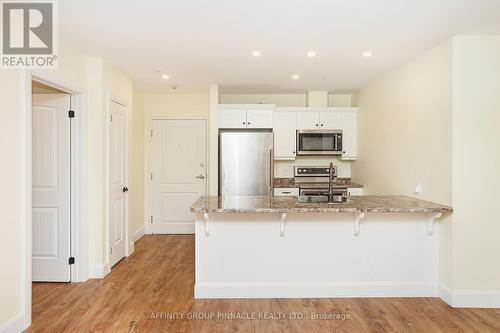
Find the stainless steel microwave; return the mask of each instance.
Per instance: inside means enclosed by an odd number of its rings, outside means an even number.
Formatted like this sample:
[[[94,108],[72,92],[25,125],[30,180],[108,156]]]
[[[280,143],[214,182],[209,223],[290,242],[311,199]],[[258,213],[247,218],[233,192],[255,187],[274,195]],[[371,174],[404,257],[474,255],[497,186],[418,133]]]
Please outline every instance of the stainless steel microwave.
[[[343,155],[342,134],[342,130],[296,130],[297,144],[297,155],[301,156],[328,155]]]

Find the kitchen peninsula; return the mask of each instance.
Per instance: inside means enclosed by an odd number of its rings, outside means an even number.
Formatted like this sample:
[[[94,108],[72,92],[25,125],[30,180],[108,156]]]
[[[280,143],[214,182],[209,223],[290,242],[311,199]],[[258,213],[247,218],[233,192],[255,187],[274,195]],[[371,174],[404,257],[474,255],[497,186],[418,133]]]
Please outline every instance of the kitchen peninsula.
[[[234,196],[225,197],[209,196],[198,199],[190,209],[197,215],[195,227],[195,298],[274,298],[317,297],[438,296],[438,226],[436,221],[452,211],[451,207],[404,196],[352,196],[344,203],[299,203],[295,197],[260,196],[256,197]]]

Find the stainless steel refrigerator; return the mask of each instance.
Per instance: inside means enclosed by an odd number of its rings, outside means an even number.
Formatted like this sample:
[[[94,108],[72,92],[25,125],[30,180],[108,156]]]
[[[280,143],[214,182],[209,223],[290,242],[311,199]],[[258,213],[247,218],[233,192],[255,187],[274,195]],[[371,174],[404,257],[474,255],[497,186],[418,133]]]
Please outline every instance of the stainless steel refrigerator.
[[[224,196],[248,196],[271,195],[273,188],[273,132],[265,130],[220,130],[219,135],[219,195]]]

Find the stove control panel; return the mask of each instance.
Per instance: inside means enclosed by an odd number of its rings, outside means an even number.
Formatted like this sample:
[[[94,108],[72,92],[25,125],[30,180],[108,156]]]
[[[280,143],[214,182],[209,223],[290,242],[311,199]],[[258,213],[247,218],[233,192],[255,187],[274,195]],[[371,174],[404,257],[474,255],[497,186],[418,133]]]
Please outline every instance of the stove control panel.
[[[328,177],[329,175],[329,167],[305,167],[295,166],[295,171],[294,173],[295,177]],[[336,176],[337,174],[337,169],[334,165],[333,170],[333,175]]]

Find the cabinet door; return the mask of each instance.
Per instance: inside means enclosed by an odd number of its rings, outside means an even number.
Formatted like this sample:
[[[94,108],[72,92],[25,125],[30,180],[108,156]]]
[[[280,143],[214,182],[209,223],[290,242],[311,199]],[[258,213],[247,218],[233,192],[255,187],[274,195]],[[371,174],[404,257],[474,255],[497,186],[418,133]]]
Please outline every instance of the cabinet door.
[[[297,118],[297,112],[286,112],[274,112],[274,149],[275,159],[295,159],[296,155],[296,140]]]
[[[298,196],[299,194],[299,188],[274,188],[274,195],[277,196]]]
[[[219,111],[219,128],[246,128],[246,110],[242,109],[224,109]]]
[[[344,153],[341,159],[348,160],[355,160],[357,157],[357,111],[346,111],[342,113],[342,119],[343,127],[342,125],[343,133],[343,149]]]
[[[336,111],[321,111],[320,114],[320,128],[323,129],[342,129],[342,112]]]
[[[273,114],[272,110],[256,110],[248,109],[246,115],[247,128],[261,128],[268,129],[272,128],[273,122],[272,114]]]
[[[348,188],[348,196],[362,196],[363,194],[363,188]]]
[[[297,113],[297,129],[319,129],[320,121],[319,112],[313,111],[300,111],[298,112]]]

